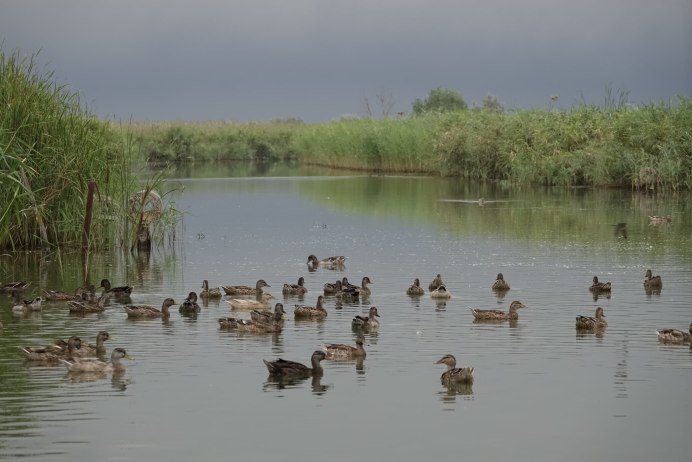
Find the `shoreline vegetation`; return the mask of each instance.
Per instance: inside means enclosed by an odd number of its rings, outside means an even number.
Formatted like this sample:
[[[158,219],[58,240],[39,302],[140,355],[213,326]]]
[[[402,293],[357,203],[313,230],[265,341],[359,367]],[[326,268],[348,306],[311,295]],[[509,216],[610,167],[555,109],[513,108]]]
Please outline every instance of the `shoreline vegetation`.
[[[459,93],[439,88],[431,90],[429,99],[413,101],[413,114],[378,118],[350,118],[308,125],[298,118],[259,123],[211,122],[132,122],[127,124],[97,119],[80,101],[78,94],[52,82],[53,73],[37,73],[33,56],[22,59],[17,51],[6,55],[0,48],[0,250],[78,248],[84,234],[88,184],[93,181],[97,187],[87,249],[92,250],[119,246],[132,248],[138,235],[136,214],[143,216],[145,204],[134,204],[129,199],[137,190],[156,190],[164,183],[160,174],[152,176],[143,187],[132,166],[142,162],[159,165],[204,162],[252,161],[258,163],[279,161],[380,174],[417,174],[464,178],[478,181],[555,186],[625,187],[652,190],[690,190],[692,186],[692,101],[681,97],[673,104],[626,105],[626,94],[607,99],[603,107],[583,104],[567,110],[541,109],[505,110],[492,98],[480,108],[469,109]],[[170,202],[151,234],[160,242],[174,228],[180,216]],[[434,106],[443,102],[448,110]]]

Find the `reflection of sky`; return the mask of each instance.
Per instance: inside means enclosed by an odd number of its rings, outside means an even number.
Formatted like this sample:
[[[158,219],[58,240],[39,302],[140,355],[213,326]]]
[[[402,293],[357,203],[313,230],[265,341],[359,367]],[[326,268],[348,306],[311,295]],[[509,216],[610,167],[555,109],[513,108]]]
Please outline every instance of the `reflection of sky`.
[[[404,0],[329,2],[312,0],[278,1],[133,1],[107,2],[4,0],[0,17],[0,36],[5,52],[18,48],[27,53],[40,50],[39,69],[55,70],[58,82],[69,84],[98,115],[128,120],[204,120],[215,119],[260,120],[295,116],[308,121],[328,120],[346,114],[365,115],[366,99],[375,117],[391,105],[391,112],[410,111],[414,98],[423,98],[431,88],[442,86],[460,91],[470,103],[478,103],[490,92],[508,107],[548,107],[551,95],[559,95],[558,103],[568,107],[584,98],[591,103],[602,103],[608,86],[630,92],[630,102],[666,101],[677,94],[692,96],[692,37],[689,26],[692,4],[686,0],[585,0],[580,2],[539,0],[515,1]]]

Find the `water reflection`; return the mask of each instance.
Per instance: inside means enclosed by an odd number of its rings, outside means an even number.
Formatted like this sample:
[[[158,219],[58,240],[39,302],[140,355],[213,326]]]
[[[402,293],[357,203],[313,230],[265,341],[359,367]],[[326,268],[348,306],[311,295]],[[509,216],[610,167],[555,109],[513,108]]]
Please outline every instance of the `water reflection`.
[[[308,381],[308,377],[286,377],[269,375],[263,384],[262,391],[276,390],[280,390],[296,388],[302,388],[302,385]],[[331,386],[331,385],[322,384],[322,376],[314,376],[310,378],[310,385],[312,393],[316,395],[324,395]]]

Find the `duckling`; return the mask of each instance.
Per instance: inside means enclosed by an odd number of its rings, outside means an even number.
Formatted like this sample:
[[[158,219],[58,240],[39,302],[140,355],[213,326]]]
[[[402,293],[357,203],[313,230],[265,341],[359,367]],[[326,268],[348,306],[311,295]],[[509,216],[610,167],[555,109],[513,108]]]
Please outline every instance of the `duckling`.
[[[121,299],[129,299],[133,288],[132,286],[124,286],[112,287],[110,281],[104,278],[101,281],[99,288],[103,288],[105,294],[107,298],[113,296],[116,300]]]
[[[420,280],[417,278],[415,278],[412,285],[407,289],[406,293],[407,295],[416,296],[422,295],[426,292],[424,290],[420,285]]]
[[[307,293],[307,288],[304,287],[304,277],[300,276],[296,284],[292,284],[284,283],[282,293],[285,295],[301,295]]]
[[[369,311],[369,315],[366,317],[358,315],[353,318],[352,323],[352,328],[355,329],[361,330],[371,331],[379,329],[380,325],[378,318],[379,316],[377,308],[373,306]]]
[[[474,368],[472,367],[456,368],[456,360],[454,356],[450,354],[447,354],[434,363],[437,364],[445,364],[448,368],[441,376],[441,381],[443,385],[447,385],[457,383],[466,383],[468,384],[473,383],[474,378],[473,375]]]
[[[208,280],[204,279],[202,286],[202,290],[199,295],[201,299],[214,299],[221,298],[222,294],[221,295],[221,290],[219,287],[209,288]]]
[[[261,321],[247,320],[236,320],[237,326],[236,326],[239,332],[257,333],[263,334],[264,333],[280,333],[282,329],[282,323],[283,313],[277,312],[273,316],[272,323],[266,323]]]
[[[295,378],[307,378],[313,376],[323,376],[323,369],[320,362],[326,358],[326,354],[322,351],[317,350],[313,352],[311,359],[311,367],[309,367],[297,362],[280,359],[273,361],[262,360],[268,369],[270,375],[277,377]]]
[[[295,305],[294,314],[295,319],[306,319],[304,318],[318,319],[327,317],[327,312],[323,305],[324,303],[324,295],[319,295],[315,306],[301,305]]]
[[[160,310],[150,305],[129,305],[124,307],[125,311],[127,312],[128,318],[166,318],[170,317],[170,313],[169,308],[177,303],[171,298],[166,298],[163,302]]]
[[[130,358],[125,349],[121,348],[116,348],[112,351],[110,364],[95,358],[88,358],[74,359],[70,360],[61,358],[60,362],[66,366],[69,372],[122,372],[126,369],[119,361],[124,358]]]
[[[656,331],[659,341],[663,343],[680,344],[686,344],[692,342],[692,322],[689,327],[689,332],[671,328],[659,329]]]
[[[444,284],[442,284],[435,289],[431,291],[430,296],[431,298],[436,299],[447,299],[451,298],[451,293],[449,292]]]
[[[576,317],[576,328],[582,330],[589,330],[607,327],[607,322],[605,318],[604,311],[602,307],[597,307],[595,313],[595,317],[581,316],[581,315]]]
[[[201,308],[197,302],[197,294],[194,292],[190,292],[185,300],[179,307],[179,312],[184,315],[195,314],[201,312]]]
[[[496,280],[492,285],[492,289],[493,291],[502,292],[510,290],[510,288],[509,284],[505,281],[502,273],[498,273]]]
[[[527,307],[519,301],[513,301],[510,305],[508,313],[500,310],[484,309],[477,309],[471,308],[471,312],[476,320],[488,320],[493,321],[518,319],[518,314],[516,310]]]
[[[609,282],[599,282],[598,277],[594,275],[592,284],[589,288],[590,291],[595,292],[610,292],[611,290],[611,283]]]
[[[364,344],[364,338],[360,335],[356,340],[356,347],[345,344],[325,344],[322,348],[325,352],[328,359],[343,359],[366,358],[366,352],[363,346]]]
[[[275,307],[273,312],[268,310],[253,310],[250,314],[253,321],[268,323],[272,323],[276,313],[280,314],[282,319],[285,314],[284,307],[282,303],[276,303]]]
[[[646,289],[662,289],[662,280],[659,275],[655,276],[652,275],[652,270],[649,268],[646,272],[645,279],[643,284]]]
[[[341,267],[345,264],[346,257],[342,256],[333,256],[325,258],[320,260],[313,254],[308,256],[307,264],[309,268],[314,268],[321,267],[330,268],[334,268]]]
[[[256,286],[254,288],[252,287],[240,285],[227,285],[222,287],[226,295],[231,295],[229,296],[238,295],[257,295],[262,293],[262,287],[270,287],[265,280],[261,279],[256,282]]]
[[[433,291],[444,284],[443,282],[440,274],[436,274],[438,275],[430,282],[429,287],[429,291]]]
[[[93,356],[98,356],[104,353],[105,349],[104,342],[110,339],[110,334],[106,331],[99,331],[96,337],[96,345],[80,342],[80,347],[75,351],[72,354],[73,357]],[[63,340],[58,340],[55,345],[65,345],[69,342],[69,338],[67,342]]]
[[[31,283],[22,281],[19,282],[0,283],[0,293],[12,293],[16,291],[20,292],[26,289]]]
[[[82,293],[80,301],[69,301],[67,302],[70,313],[80,314],[95,313],[103,312],[105,309],[105,302],[106,296],[104,292],[98,299],[95,299],[87,293]]]
[[[60,359],[67,357],[71,357],[81,346],[81,340],[79,337],[73,336],[66,341],[59,344],[54,344],[43,347],[39,347],[29,346],[20,348],[24,356],[27,361],[48,362],[56,362]]]
[[[42,297],[37,297],[32,300],[28,300],[24,299],[17,303],[12,307],[12,312],[17,313],[24,313],[32,311],[40,311],[41,309]]]

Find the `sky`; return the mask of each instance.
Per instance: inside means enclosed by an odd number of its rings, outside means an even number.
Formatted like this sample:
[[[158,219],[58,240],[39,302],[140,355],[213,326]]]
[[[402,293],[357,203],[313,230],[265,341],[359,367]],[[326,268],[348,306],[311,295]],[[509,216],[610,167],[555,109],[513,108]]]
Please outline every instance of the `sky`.
[[[432,88],[443,87],[460,92],[470,106],[479,105],[488,94],[493,95],[508,109],[558,106],[567,107],[584,102],[601,105],[608,94],[625,93],[632,104],[674,102],[678,96],[692,97],[692,0],[679,0],[197,0],[193,1],[127,0],[0,0],[0,43],[5,54],[17,51],[23,56],[34,55],[39,72],[53,72],[53,81],[80,95],[80,100],[90,112],[105,119],[144,121],[265,121],[296,117],[308,122],[323,122],[345,117],[409,113],[414,99],[424,99]]]

